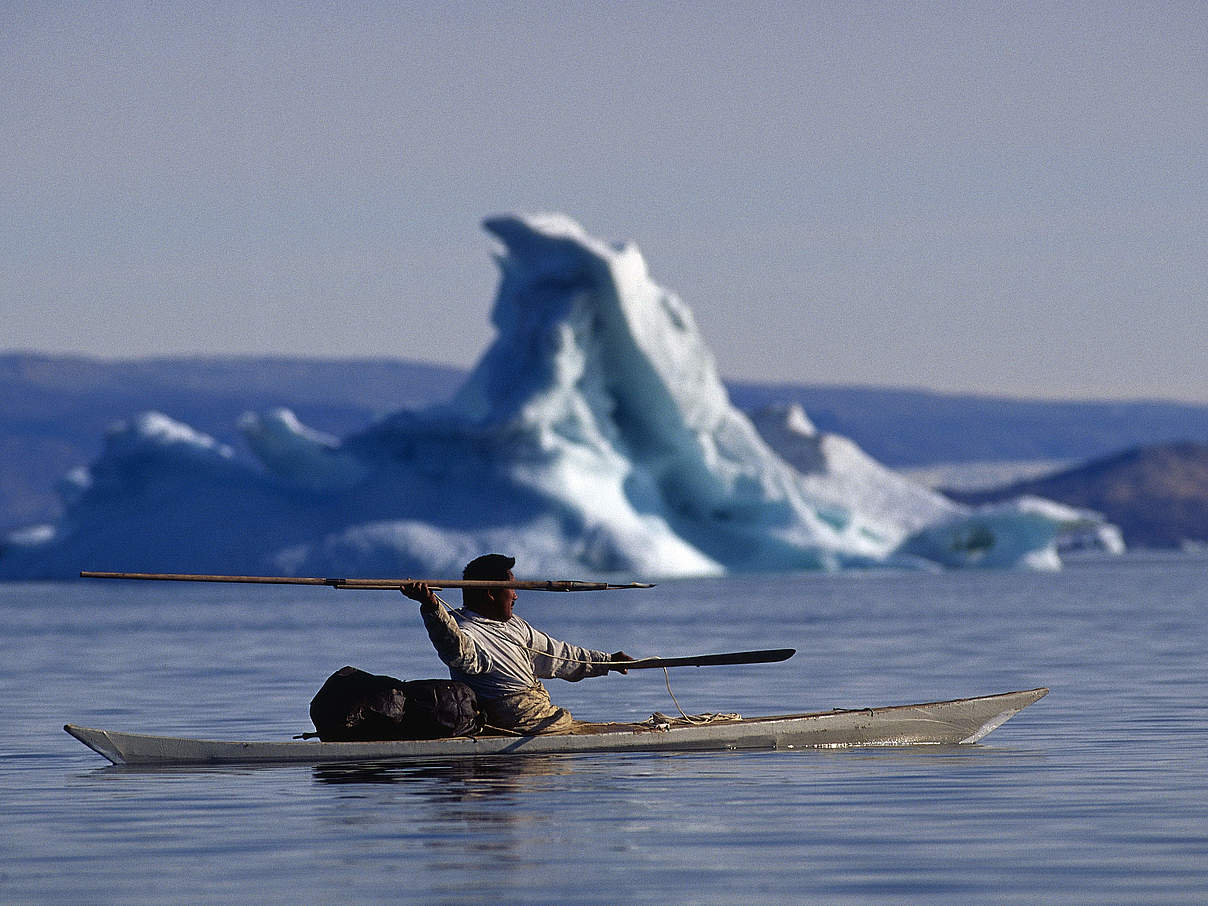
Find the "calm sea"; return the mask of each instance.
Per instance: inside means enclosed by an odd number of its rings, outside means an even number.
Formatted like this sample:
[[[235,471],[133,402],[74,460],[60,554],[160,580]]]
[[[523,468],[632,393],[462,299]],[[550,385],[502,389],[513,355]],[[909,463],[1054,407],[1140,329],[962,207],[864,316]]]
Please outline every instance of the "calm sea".
[[[684,710],[755,714],[926,701],[1048,685],[1053,692],[975,746],[705,754],[543,757],[385,766],[145,770],[112,767],[61,731],[62,723],[191,736],[279,739],[310,728],[307,703],[327,675],[347,663],[408,679],[443,675],[412,604],[393,592],[109,582],[0,585],[0,802],[0,902],[7,903],[486,903],[1204,903],[1208,889],[1208,556],[1133,556],[1072,562],[1062,573],[878,574],[665,583],[650,591],[521,596],[519,612],[560,638],[635,655],[673,655],[792,645],[797,657],[778,665],[671,670],[671,688]],[[638,719],[675,708],[660,670],[551,686],[555,699],[587,719]]]

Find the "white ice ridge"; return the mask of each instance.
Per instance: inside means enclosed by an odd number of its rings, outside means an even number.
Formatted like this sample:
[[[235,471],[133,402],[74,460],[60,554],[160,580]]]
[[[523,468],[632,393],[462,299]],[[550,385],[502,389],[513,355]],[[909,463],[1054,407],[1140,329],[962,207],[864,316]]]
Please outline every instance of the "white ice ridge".
[[[257,463],[249,466],[207,437],[160,414],[146,414],[113,430],[99,460],[64,484],[65,517],[52,529],[13,535],[0,553],[2,576],[59,576],[99,564],[133,570],[388,575],[452,572],[477,553],[496,549],[517,555],[524,574],[664,577],[892,564],[1054,567],[1062,532],[1095,524],[1096,517],[1046,503],[974,512],[889,471],[842,437],[818,434],[800,409],[769,410],[750,419],[732,405],[688,306],[654,282],[636,245],[602,243],[565,216],[492,217],[484,225],[500,242],[501,280],[491,317],[498,335],[451,402],[417,411],[403,410],[342,440],[310,430],[285,409],[242,418],[241,429]]]

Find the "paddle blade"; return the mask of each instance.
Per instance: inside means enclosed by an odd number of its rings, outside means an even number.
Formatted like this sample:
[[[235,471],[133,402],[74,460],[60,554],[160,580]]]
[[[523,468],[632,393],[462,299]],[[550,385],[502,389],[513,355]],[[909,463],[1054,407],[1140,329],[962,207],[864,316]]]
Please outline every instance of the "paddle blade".
[[[795,655],[795,649],[771,649],[691,656],[664,658],[646,658],[628,662],[616,662],[618,669],[622,668],[627,670],[687,666],[721,666],[781,662]]]

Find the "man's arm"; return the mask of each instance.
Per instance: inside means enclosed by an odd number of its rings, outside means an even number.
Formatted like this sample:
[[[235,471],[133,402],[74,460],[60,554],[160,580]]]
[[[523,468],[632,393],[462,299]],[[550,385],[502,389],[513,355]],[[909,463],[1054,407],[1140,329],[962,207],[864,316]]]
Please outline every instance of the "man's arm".
[[[624,669],[612,666],[613,662],[633,659],[622,652],[610,653],[579,647],[556,639],[531,627],[531,651],[537,655],[534,659],[534,673],[541,678],[558,678],[574,682],[587,677],[604,675],[613,670],[626,673]]]
[[[469,635],[461,631],[456,622],[441,605],[432,590],[425,583],[405,583],[401,589],[404,596],[420,602],[420,612],[430,639],[439,657],[447,666],[464,674],[473,675],[485,672],[489,667],[489,660]]]

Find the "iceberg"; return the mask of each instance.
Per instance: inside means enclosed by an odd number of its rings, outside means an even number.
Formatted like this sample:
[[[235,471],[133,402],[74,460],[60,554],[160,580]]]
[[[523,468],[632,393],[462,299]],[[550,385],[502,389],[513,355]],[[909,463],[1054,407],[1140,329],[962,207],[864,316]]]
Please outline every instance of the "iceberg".
[[[1059,548],[1063,546],[1100,550],[1114,554],[1122,553],[1125,545],[1117,528],[1106,524],[1100,514],[1032,496],[1025,496],[1013,500],[987,505],[958,514],[954,518],[926,527],[910,536],[902,546],[902,550],[943,566],[1024,567],[1040,570],[1060,569]]]
[[[497,336],[450,402],[394,414],[341,439],[314,431],[285,409],[243,416],[239,426],[252,458],[244,460],[211,438],[160,413],[145,413],[112,428],[98,460],[63,481],[64,516],[57,525],[10,534],[0,551],[0,578],[66,577],[85,569],[174,572],[378,575],[454,574],[473,556],[492,549],[515,554],[527,575],[633,575],[655,578],[890,565],[1055,567],[1057,540],[1068,527],[1093,525],[1093,516],[1039,505],[975,512],[882,467],[845,438],[818,434],[800,408],[770,409],[751,418],[733,406],[687,304],[654,281],[636,244],[603,242],[563,215],[491,217],[484,226],[497,240],[500,281],[491,316]]]
[[[769,405],[750,416],[758,431],[771,448],[799,472],[801,483],[817,501],[832,501],[831,505],[851,507],[870,517],[896,526],[899,532],[909,532],[937,522],[948,520],[966,511],[959,504],[879,463],[848,438],[818,431],[799,404]]]

